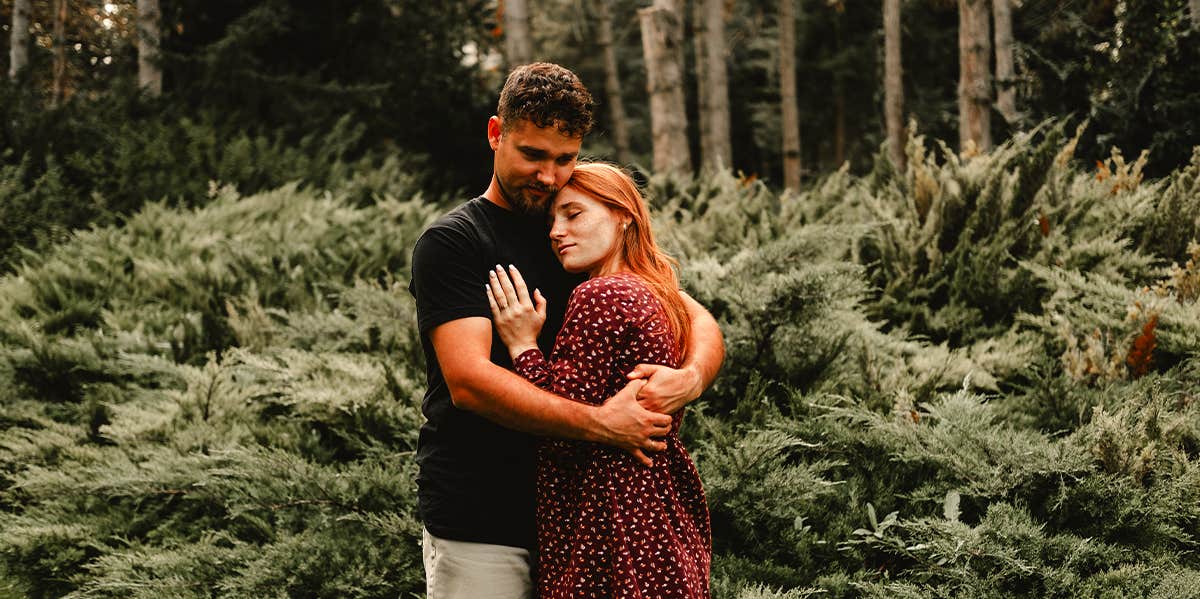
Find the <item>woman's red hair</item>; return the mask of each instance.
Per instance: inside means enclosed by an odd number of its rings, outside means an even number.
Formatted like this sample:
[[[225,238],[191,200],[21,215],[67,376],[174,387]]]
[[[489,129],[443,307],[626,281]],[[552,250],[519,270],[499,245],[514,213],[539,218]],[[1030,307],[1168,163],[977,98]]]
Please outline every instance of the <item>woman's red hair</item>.
[[[578,163],[567,185],[597,200],[618,214],[631,219],[623,234],[622,253],[623,262],[629,272],[639,275],[664,307],[681,353],[686,348],[690,332],[690,322],[674,268],[677,262],[658,247],[652,232],[649,212],[643,197],[631,177],[614,165],[600,162]]]

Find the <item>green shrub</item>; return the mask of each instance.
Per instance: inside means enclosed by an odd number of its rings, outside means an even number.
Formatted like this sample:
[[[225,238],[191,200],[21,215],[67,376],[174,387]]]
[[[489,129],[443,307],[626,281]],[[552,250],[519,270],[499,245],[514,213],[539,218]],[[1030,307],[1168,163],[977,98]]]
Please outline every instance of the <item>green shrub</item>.
[[[691,409],[682,432],[706,486],[714,533],[713,594],[720,598],[1193,596],[1200,577],[1200,400],[1199,246],[1192,246],[1195,164],[1161,181],[1142,181],[1143,161],[1113,156],[1098,173],[1081,170],[1069,160],[1076,141],[1051,122],[985,156],[926,155],[914,138],[906,172],[880,167],[867,179],[836,172],[803,192],[780,195],[722,172],[695,180],[651,179],[653,213],[662,243],[681,260],[682,284],[718,318],[728,352],[722,377]],[[397,596],[422,592],[413,460],[424,375],[413,302],[406,290],[411,244],[441,210],[418,193],[419,179],[398,159],[368,167],[331,159],[315,176],[342,181],[330,192],[295,183],[248,195],[193,177],[205,196],[194,203],[151,202],[110,225],[63,235],[54,246],[24,253],[0,290],[0,596]],[[273,187],[300,158],[252,169],[247,162],[284,148],[243,136],[211,157],[230,173]],[[0,194],[41,199],[33,166],[7,167]],[[197,128],[191,151],[216,145]]]

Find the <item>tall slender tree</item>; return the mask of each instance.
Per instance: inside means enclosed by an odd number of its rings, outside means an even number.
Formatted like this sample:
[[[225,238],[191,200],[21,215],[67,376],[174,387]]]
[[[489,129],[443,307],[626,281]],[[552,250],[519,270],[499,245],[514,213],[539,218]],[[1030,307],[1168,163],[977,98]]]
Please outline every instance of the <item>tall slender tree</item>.
[[[903,110],[903,96],[901,48],[901,0],[883,0],[883,14],[885,49],[885,116],[888,153],[894,165],[901,170],[905,169]]]
[[[653,145],[653,167],[655,171],[691,175],[692,167],[687,137],[687,124],[682,75],[681,22],[672,0],[655,0],[655,5],[638,10],[647,74],[647,90],[649,94]]]
[[[68,15],[68,0],[55,0],[53,5],[54,9],[53,24],[53,39],[54,55],[52,73],[52,85],[50,102],[51,106],[56,107],[61,105],[65,98],[66,92],[67,63],[66,56],[66,22]]]
[[[958,91],[960,150],[965,151],[972,145],[977,152],[988,151],[991,146],[990,123],[990,57],[989,14],[987,0],[958,0],[959,24],[959,59],[960,73]]]
[[[694,12],[694,24],[696,56],[695,66],[696,70],[699,114],[701,162],[704,169],[729,168],[732,162],[731,133],[725,31],[725,0],[699,0]]]
[[[159,61],[160,41],[160,22],[161,14],[158,0],[137,0],[138,19],[138,85],[150,95],[156,97],[162,94],[162,69]]]
[[[605,90],[617,159],[622,164],[628,165],[632,159],[629,142],[628,122],[622,96],[623,92],[614,42],[610,4],[612,0],[597,0],[596,4],[598,25],[598,44],[603,54],[605,73]]]
[[[1190,16],[1193,29],[1200,30],[1200,0],[1189,0]]]
[[[799,188],[801,177],[801,144],[795,61],[796,48],[795,33],[795,0],[779,0],[779,63],[783,163],[784,169],[784,188],[795,190]]]
[[[15,80],[28,63],[28,50],[30,35],[29,29],[30,25],[31,0],[15,0],[13,7],[10,37],[10,55],[9,78]]]
[[[1013,45],[1012,0],[992,0],[996,70],[996,108],[1011,127],[1019,123],[1020,115],[1016,107],[1015,72],[1014,66]]]
[[[846,134],[846,110],[845,73],[844,69],[837,68],[832,71],[833,83],[832,89],[834,113],[834,130],[833,134],[834,146],[834,164],[839,167],[845,162]],[[842,22],[841,15],[845,11],[834,6],[835,13],[833,30],[835,55],[843,55],[842,32]]]
[[[533,47],[530,26],[530,16],[526,0],[503,0],[503,14],[506,58],[510,67],[533,62]]]

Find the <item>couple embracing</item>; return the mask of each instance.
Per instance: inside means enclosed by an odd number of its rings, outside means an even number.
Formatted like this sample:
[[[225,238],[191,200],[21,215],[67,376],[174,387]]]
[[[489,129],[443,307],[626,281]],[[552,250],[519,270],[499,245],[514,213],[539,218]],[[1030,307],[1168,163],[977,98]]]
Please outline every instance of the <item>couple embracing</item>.
[[[485,193],[445,215],[424,232],[414,248],[411,290],[416,300],[429,387],[422,406],[426,420],[418,439],[418,507],[424,527],[423,550],[429,598],[620,597],[700,598],[709,596],[711,528],[699,476],[677,435],[684,407],[712,382],[723,358],[723,339],[711,315],[679,289],[672,261],[655,243],[645,202],[630,176],[610,164],[577,162],[582,139],[592,126],[592,98],[571,70],[538,62],[515,69],[505,83],[487,134],[495,155],[493,178]]]

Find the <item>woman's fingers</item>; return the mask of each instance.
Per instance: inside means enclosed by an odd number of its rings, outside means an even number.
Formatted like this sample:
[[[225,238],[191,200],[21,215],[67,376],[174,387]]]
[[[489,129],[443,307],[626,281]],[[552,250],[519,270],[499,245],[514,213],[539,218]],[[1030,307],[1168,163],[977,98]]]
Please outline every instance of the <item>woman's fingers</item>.
[[[511,275],[512,281],[518,302],[528,305],[533,306],[527,286],[522,276],[517,268],[510,264],[508,268]]]
[[[500,288],[503,290],[507,303],[514,306],[520,303],[518,296],[507,273],[499,264],[495,268],[495,275],[499,282]]]
[[[544,297],[540,292],[540,289],[535,289],[534,294],[534,298],[535,302],[534,306],[535,310],[542,318],[546,318],[546,309],[547,303]]]
[[[485,284],[485,292],[487,296],[488,302],[494,318],[499,317],[500,309],[493,294],[490,284]]]
[[[488,286],[489,296],[496,304],[499,310],[503,310],[507,308],[509,303],[502,289],[495,271],[489,271],[489,282]]]
[[[494,305],[494,311],[505,311],[518,308],[525,309],[545,319],[546,301],[539,290],[535,290],[535,297],[531,298],[525,281],[516,267],[510,265],[507,271],[502,266],[498,265],[488,273],[489,279],[487,286],[490,305]],[[517,312],[524,313],[524,309]]]

